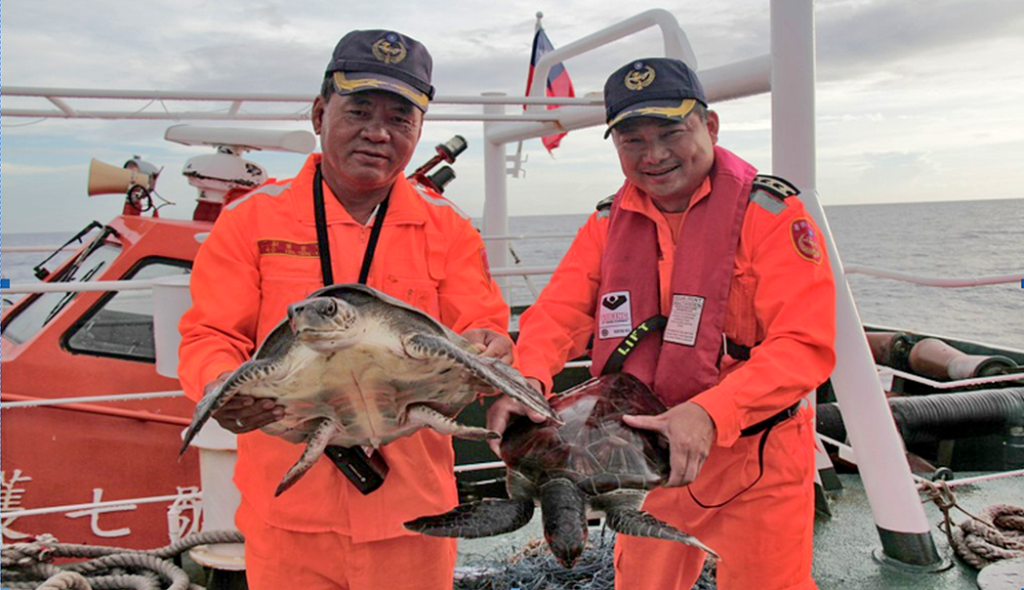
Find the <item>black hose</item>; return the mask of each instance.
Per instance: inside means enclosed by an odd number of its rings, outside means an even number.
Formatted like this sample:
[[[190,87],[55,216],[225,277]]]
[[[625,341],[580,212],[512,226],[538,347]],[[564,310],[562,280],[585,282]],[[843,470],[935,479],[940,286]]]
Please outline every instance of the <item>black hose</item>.
[[[1012,426],[1024,425],[1024,387],[984,390],[955,393],[890,398],[888,402],[898,430],[906,444],[960,439],[1001,433]],[[817,405],[817,429],[821,434],[843,442],[846,438],[846,430],[837,403],[826,403]]]

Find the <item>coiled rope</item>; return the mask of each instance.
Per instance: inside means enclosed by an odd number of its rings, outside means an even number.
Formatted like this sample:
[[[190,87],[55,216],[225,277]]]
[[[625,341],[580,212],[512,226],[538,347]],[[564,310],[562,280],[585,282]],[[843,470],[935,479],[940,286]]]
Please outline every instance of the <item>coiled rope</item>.
[[[957,504],[956,499],[949,485],[944,481],[923,483],[926,501],[934,501],[943,514],[944,519],[940,526],[957,555],[965,562],[977,569],[981,569],[995,562],[1007,559],[1024,558],[1024,508],[1007,504],[995,504],[987,507],[977,516],[970,513]],[[968,519],[955,526],[952,522],[951,512],[954,508],[967,515]]]
[[[191,584],[187,573],[168,560],[197,545],[244,542],[241,534],[233,531],[212,531],[190,535],[165,547],[146,551],[123,548],[60,543],[51,535],[40,535],[30,542],[11,544],[0,549],[0,579],[5,589],[18,590],[201,590],[200,586]],[[89,560],[56,565],[52,563],[55,558],[86,558]]]

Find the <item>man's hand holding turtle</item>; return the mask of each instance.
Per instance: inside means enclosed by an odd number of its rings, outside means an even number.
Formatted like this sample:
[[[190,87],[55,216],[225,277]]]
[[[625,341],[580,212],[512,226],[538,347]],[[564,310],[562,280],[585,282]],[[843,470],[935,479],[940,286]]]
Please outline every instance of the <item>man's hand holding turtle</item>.
[[[716,432],[715,424],[708,413],[699,405],[692,403],[682,403],[657,416],[641,416],[625,415],[622,420],[630,427],[658,432],[669,443],[671,470],[669,478],[663,485],[668,488],[687,485],[696,479],[710,451]]]
[[[252,431],[277,421],[284,417],[284,407],[277,404],[272,399],[258,399],[251,396],[235,395],[214,412],[211,416],[219,423],[221,427],[235,434],[240,434]],[[204,395],[210,394],[226,381],[231,372],[227,371],[221,374],[218,378],[206,385],[204,389]]]
[[[490,407],[487,413],[486,428],[501,435],[505,430],[512,415],[524,415],[530,418],[534,423],[543,423],[547,418],[539,413],[528,409],[521,403],[507,396],[500,396]],[[495,454],[500,458],[500,439],[488,439],[487,443]],[[526,380],[528,384],[543,395],[543,387],[540,381],[527,376]]]
[[[465,331],[462,335],[465,339],[477,347],[481,355],[487,358],[495,358],[507,364],[511,364],[513,360],[513,344],[510,338],[500,333],[484,328],[477,328]]]

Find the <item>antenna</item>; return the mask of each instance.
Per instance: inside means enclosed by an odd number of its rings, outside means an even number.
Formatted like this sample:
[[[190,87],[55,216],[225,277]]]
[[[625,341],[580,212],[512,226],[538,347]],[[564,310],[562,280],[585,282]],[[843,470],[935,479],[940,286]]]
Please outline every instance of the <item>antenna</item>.
[[[167,128],[164,139],[189,146],[204,145],[216,148],[216,153],[196,156],[187,161],[182,172],[190,184],[199,190],[198,205],[193,215],[194,220],[211,221],[218,216],[221,208],[226,202],[228,193],[245,193],[264,183],[268,177],[266,171],[260,164],[241,158],[243,152],[251,150],[268,150],[301,153],[310,153],[316,146],[315,136],[307,131],[285,131],[176,125]]]

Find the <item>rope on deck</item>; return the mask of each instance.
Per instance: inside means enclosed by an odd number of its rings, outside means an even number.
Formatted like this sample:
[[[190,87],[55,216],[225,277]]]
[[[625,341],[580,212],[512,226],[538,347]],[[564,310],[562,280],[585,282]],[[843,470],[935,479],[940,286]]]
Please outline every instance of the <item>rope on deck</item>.
[[[244,542],[241,534],[233,531],[212,531],[190,535],[165,547],[146,551],[122,548],[59,543],[52,535],[40,535],[30,542],[18,543],[5,546],[0,551],[0,579],[4,588],[15,590],[201,590],[201,587],[191,584],[187,573],[168,560],[197,545]],[[89,558],[85,561],[72,562],[57,566],[52,563],[55,558]]]
[[[959,524],[952,536],[952,544],[957,553],[962,559],[976,568],[980,569],[995,562],[1007,559],[1024,558],[1024,508],[1006,504],[995,504],[984,509],[979,519],[969,519]]]
[[[965,562],[977,569],[981,569],[998,561],[1007,559],[1024,558],[1024,508],[1007,504],[996,504],[988,506],[977,516],[968,512],[958,505],[950,486],[944,480],[924,485],[926,501],[934,501],[943,513],[944,521],[940,526],[957,555]],[[951,510],[955,508],[970,517],[955,527],[952,523]]]

